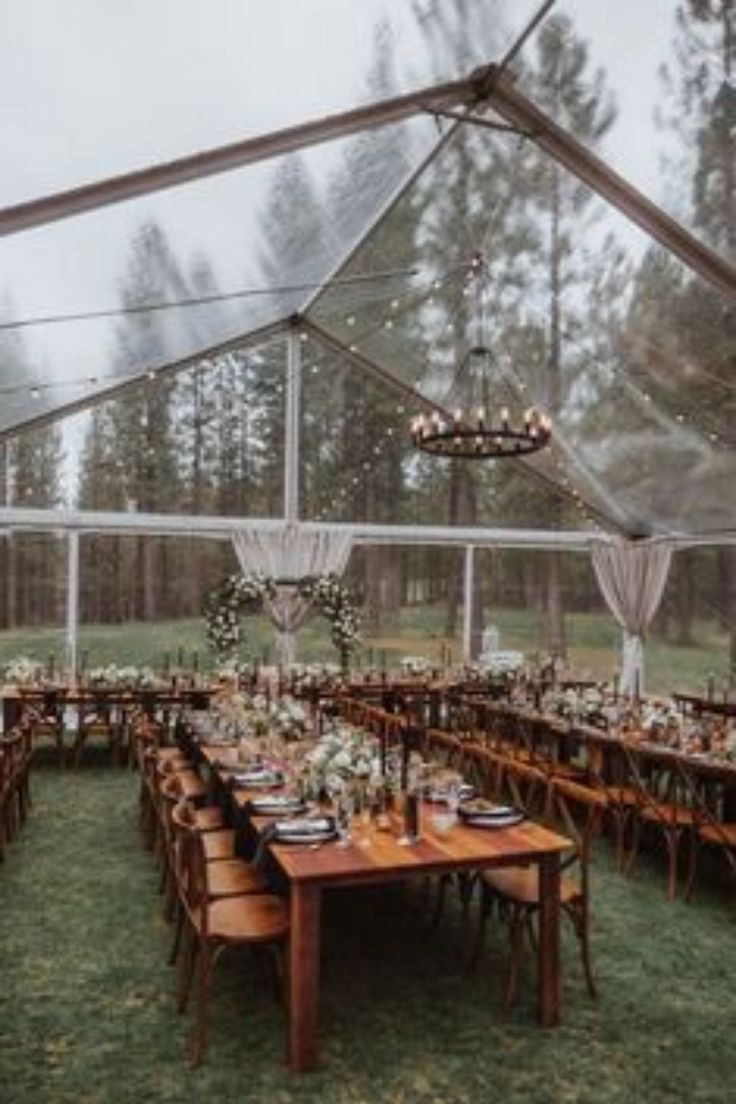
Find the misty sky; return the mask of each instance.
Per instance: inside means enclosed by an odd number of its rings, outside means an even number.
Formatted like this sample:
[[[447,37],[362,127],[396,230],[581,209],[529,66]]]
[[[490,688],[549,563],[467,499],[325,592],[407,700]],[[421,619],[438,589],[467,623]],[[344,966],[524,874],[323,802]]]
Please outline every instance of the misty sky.
[[[0,204],[5,205],[352,106],[366,97],[365,76],[372,55],[374,29],[381,19],[391,19],[400,91],[433,83],[431,64],[414,22],[410,0],[134,0],[5,0],[0,48]],[[158,219],[185,263],[199,251],[208,253],[222,288],[242,286],[259,231],[257,221],[274,167],[265,164],[0,240],[0,294],[21,317],[115,305],[131,235],[146,218]],[[661,203],[667,200],[659,159],[662,143],[651,118],[661,92],[656,70],[671,52],[675,3],[667,0],[558,0],[555,10],[573,15],[581,35],[590,41],[592,63],[605,67],[620,113],[603,147],[613,166]],[[28,354],[43,379],[81,378],[98,374],[101,349],[109,353],[114,324],[107,321],[24,331]],[[476,64],[496,59],[538,6],[537,0],[506,0],[506,27],[493,47],[478,42]],[[644,238],[613,211],[606,223],[636,254]],[[308,163],[318,178],[335,161],[335,143],[308,153]],[[84,393],[84,386],[48,392],[48,403],[63,403]],[[424,120],[415,126],[417,149],[431,136]]]

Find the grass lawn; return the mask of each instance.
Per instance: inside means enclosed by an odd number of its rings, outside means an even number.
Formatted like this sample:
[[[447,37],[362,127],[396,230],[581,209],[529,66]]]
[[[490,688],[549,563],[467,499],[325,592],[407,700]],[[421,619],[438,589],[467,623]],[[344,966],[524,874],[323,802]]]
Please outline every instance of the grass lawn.
[[[148,623],[133,622],[120,625],[82,626],[79,636],[79,656],[85,656],[88,667],[114,662],[121,664],[148,664],[161,672],[167,655],[174,664],[181,653],[186,666],[191,666],[195,650],[202,668],[211,665],[211,655],[206,640],[202,618]],[[725,634],[717,634],[705,623],[696,625],[697,646],[679,647],[654,638],[648,643],[646,654],[646,688],[653,693],[666,693],[673,690],[704,693],[709,675],[713,675],[719,688],[725,683],[727,668],[727,643]],[[456,661],[461,657],[461,641],[445,637],[445,606],[402,607],[393,623],[386,626],[379,635],[366,635],[358,663],[395,664],[406,654],[424,654],[439,665],[442,645],[451,644]],[[572,613],[566,617],[571,667],[580,677],[610,678],[619,663],[620,632],[612,618],[600,613]],[[16,629],[0,633],[0,665],[19,654],[31,655],[46,663],[52,653],[59,667],[63,657],[63,632],[60,628]],[[501,648],[520,650],[528,655],[540,650],[541,628],[534,613],[526,610],[494,610],[494,620],[500,630]],[[299,633],[299,658],[305,661],[336,660],[326,621],[317,617],[307,623]],[[248,639],[244,650],[253,660],[273,657],[273,630],[265,618],[259,615],[242,622]]]
[[[260,962],[247,954],[227,955],[215,972],[209,1049],[203,1067],[191,1073],[182,1057],[187,1023],[173,1011],[173,972],[166,962],[170,933],[162,918],[151,856],[141,846],[136,824],[137,776],[127,771],[89,766],[76,773],[40,768],[33,777],[35,802],[29,822],[0,867],[0,1098],[4,1104],[195,1104],[206,1101],[221,1104],[521,1104],[674,1104],[732,1104],[736,1079],[736,1050],[733,1043],[733,980],[736,970],[734,915],[726,898],[702,887],[691,905],[665,901],[663,863],[644,860],[629,881],[614,872],[607,842],[598,843],[593,879],[593,947],[600,994],[597,1003],[587,997],[574,938],[564,938],[564,1023],[557,1030],[541,1031],[534,1023],[532,966],[522,979],[522,1001],[506,1021],[500,1015],[500,980],[506,953],[500,931],[490,930],[485,957],[473,974],[462,965],[469,934],[453,901],[439,928],[430,930],[419,890],[364,896],[340,890],[326,908],[322,1018],[324,1067],[298,1080],[284,1068],[285,1023]]]

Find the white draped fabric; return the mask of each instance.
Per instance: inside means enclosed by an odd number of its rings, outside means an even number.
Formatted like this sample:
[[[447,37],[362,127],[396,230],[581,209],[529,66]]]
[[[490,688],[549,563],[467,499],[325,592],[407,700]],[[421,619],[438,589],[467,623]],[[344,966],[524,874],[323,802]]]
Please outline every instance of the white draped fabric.
[[[279,664],[287,666],[296,660],[295,634],[309,615],[311,604],[298,593],[296,583],[305,577],[333,573],[339,575],[344,572],[352,546],[352,531],[344,529],[337,531],[328,528],[304,530],[297,525],[287,525],[277,530],[246,526],[232,533],[233,545],[243,574],[263,574],[276,580],[276,597],[265,603],[265,609],[276,630],[276,657]]]
[[[637,697],[643,692],[643,638],[660,602],[669,572],[673,545],[664,540],[635,542],[621,540],[614,542],[592,541],[591,546],[592,562],[601,591],[609,608],[624,632],[622,656],[621,691],[624,695]]]

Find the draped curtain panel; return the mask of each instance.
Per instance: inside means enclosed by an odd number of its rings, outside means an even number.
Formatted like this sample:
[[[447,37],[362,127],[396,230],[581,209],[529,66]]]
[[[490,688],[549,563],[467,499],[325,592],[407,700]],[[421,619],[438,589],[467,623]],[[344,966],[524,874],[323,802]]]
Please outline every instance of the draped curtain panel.
[[[266,602],[264,608],[276,631],[276,658],[279,665],[287,666],[296,660],[296,633],[310,613],[311,604],[298,593],[296,583],[307,576],[318,576],[330,573],[341,575],[347,565],[352,545],[352,531],[347,529],[333,530],[328,528],[304,530],[297,525],[290,525],[278,530],[264,530],[254,526],[246,526],[232,533],[233,545],[243,574],[263,574],[276,580],[276,596]]]
[[[592,541],[591,546],[592,562],[600,589],[611,612],[623,630],[624,635],[622,655],[621,693],[636,697],[643,691],[643,641],[646,631],[658,608],[668,576],[673,548],[673,543],[660,540],[653,542],[632,542],[620,540],[613,542]]]

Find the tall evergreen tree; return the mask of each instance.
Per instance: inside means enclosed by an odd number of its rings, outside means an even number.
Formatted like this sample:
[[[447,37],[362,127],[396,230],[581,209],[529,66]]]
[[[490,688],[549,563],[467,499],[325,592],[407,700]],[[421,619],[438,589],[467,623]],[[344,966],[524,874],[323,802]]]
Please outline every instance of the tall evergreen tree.
[[[689,192],[681,197],[684,215],[711,246],[731,259],[736,259],[736,88],[733,80],[736,69],[736,6],[732,0],[686,0],[677,7],[676,63],[663,73],[665,91],[672,109],[664,122],[679,140],[680,179],[689,182]],[[718,447],[736,448],[736,394],[733,383],[736,354],[736,309],[690,274],[681,278],[670,300],[666,332],[676,333],[688,371],[681,384],[686,387],[691,406],[719,440]],[[732,682],[736,682],[736,550],[724,546],[718,550],[723,616],[730,629],[729,660]]]

